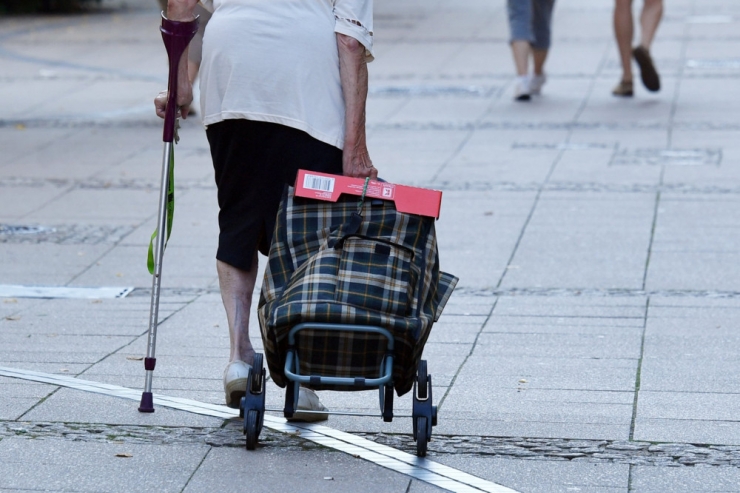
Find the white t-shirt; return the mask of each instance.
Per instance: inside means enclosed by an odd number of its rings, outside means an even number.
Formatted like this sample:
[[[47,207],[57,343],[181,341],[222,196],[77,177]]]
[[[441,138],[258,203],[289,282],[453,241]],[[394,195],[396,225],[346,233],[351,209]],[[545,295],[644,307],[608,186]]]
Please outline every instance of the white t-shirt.
[[[304,131],[316,139],[342,149],[344,141],[344,104],[340,79],[336,32],[356,38],[365,48],[368,60],[372,60],[372,0],[213,0],[214,13],[207,26],[203,44],[203,56],[200,72],[201,112],[205,126],[229,119],[245,119],[277,123]]]

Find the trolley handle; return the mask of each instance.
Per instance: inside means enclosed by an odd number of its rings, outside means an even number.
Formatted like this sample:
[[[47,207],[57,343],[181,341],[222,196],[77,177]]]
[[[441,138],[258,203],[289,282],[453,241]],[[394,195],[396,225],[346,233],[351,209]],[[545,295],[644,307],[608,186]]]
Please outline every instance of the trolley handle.
[[[288,335],[288,343],[291,347],[295,345],[296,334],[301,330],[314,329],[333,331],[340,331],[359,332],[374,333],[382,335],[388,340],[387,350],[391,353],[394,349],[394,338],[390,331],[382,327],[344,324],[318,323],[308,322],[295,325],[290,331]]]

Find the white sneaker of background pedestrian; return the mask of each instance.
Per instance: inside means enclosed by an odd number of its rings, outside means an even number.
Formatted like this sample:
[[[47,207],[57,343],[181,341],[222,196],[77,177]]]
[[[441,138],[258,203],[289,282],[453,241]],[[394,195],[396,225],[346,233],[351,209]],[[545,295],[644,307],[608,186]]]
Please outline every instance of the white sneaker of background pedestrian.
[[[313,390],[301,387],[300,388],[297,409],[292,418],[289,418],[288,421],[297,421],[312,422],[328,420],[328,414],[310,413],[300,411],[321,411],[325,412],[329,410],[320,402],[318,395]]]
[[[229,363],[224,372],[223,380],[226,405],[232,408],[239,408],[241,399],[246,395],[246,391],[249,371],[251,366],[243,361],[237,360]]]
[[[515,84],[515,94],[514,99],[517,101],[529,101],[531,92],[530,85],[530,76],[517,76]]]
[[[540,75],[532,75],[530,79],[530,95],[540,95],[542,87],[545,83],[547,79],[544,73]]]

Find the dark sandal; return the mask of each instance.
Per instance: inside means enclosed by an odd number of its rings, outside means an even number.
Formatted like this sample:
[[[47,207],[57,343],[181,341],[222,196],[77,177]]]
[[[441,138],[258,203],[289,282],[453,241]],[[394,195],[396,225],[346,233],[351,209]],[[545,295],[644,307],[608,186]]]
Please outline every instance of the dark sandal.
[[[640,69],[642,82],[649,91],[655,92],[660,90],[660,80],[659,75],[654,65],[648,50],[644,46],[639,46],[633,49],[633,55]]]

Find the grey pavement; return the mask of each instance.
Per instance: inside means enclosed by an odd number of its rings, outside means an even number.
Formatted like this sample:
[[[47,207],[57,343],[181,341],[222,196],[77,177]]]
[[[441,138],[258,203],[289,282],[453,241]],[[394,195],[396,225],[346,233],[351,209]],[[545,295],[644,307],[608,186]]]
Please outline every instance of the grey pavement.
[[[610,95],[621,74],[611,30],[611,0],[557,0],[553,42],[543,94],[528,103],[513,102],[513,76],[504,1],[375,0],[376,61],[370,65],[369,142],[373,161],[385,180],[443,190],[444,198],[438,232],[442,268],[461,280],[425,349],[440,414],[428,458],[525,493],[653,493],[740,492],[740,178],[740,57],[740,4],[732,0],[670,0],[652,51],[664,83],[661,92],[649,93],[638,83],[632,100]],[[151,279],[145,266],[148,239],[155,227],[162,147],[161,127],[150,102],[167,81],[156,0],[103,0],[99,6],[79,15],[0,17],[0,285],[136,288],[120,299],[66,299],[0,298],[0,366],[70,376],[137,389],[142,388]],[[160,407],[154,414],[140,414],[132,401],[0,376],[0,492],[67,491],[432,492],[439,488],[350,455],[267,429],[257,452],[246,452],[239,422]],[[207,142],[198,117],[184,121],[177,153],[175,226],[165,255],[154,391],[166,395],[222,405],[221,375],[228,356],[228,337],[215,270],[217,203]],[[332,416],[327,425],[413,453],[410,421]],[[377,393],[324,393],[321,398],[333,411],[375,411]],[[281,407],[284,391],[269,384],[267,405]],[[397,399],[397,412],[410,411],[409,395]]]

